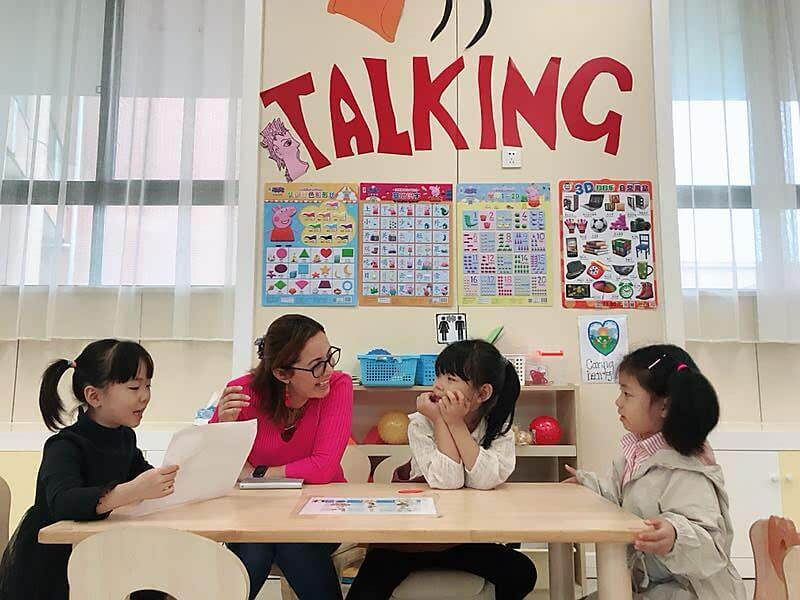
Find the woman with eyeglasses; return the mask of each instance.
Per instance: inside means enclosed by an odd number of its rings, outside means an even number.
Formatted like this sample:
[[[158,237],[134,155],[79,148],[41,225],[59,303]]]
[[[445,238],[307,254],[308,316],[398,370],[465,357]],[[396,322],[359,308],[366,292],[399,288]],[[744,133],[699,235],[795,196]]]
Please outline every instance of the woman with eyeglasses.
[[[303,478],[306,483],[321,484],[346,481],[340,463],[351,433],[353,394],[353,384],[349,375],[334,370],[342,350],[331,345],[321,324],[303,315],[290,314],[280,317],[271,324],[263,337],[257,340],[259,363],[250,373],[228,383],[210,422],[218,422],[257,419],[257,436],[240,478],[251,477],[255,470],[272,477]],[[266,580],[273,564],[277,564],[300,600],[342,599],[340,584],[330,556],[339,544],[283,543],[232,543],[228,546],[243,562],[250,577],[250,599],[255,598]]]

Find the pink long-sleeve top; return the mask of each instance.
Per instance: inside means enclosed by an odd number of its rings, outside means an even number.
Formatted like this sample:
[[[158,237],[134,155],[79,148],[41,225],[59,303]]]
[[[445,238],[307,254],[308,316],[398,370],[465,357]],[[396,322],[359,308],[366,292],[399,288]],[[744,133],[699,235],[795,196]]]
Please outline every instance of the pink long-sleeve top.
[[[306,411],[298,422],[293,437],[286,443],[280,438],[283,427],[275,423],[258,408],[259,399],[251,386],[252,376],[248,374],[229,382],[227,386],[242,386],[242,393],[250,395],[250,406],[242,409],[238,417],[239,421],[257,419],[257,434],[248,459],[251,465],[285,466],[286,477],[304,479],[306,483],[321,484],[346,481],[340,462],[351,434],[353,398],[353,385],[349,374],[336,371],[331,375],[329,392],[324,398],[309,398]],[[218,422],[217,410],[209,422]]]

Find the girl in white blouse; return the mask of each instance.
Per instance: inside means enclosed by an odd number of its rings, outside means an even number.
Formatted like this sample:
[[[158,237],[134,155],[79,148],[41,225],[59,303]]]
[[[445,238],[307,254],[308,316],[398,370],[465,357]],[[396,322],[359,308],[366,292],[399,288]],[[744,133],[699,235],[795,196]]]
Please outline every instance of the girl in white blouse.
[[[412,460],[396,472],[395,481],[425,481],[434,489],[457,489],[463,487],[489,490],[505,482],[514,470],[516,457],[514,434],[511,430],[516,402],[520,391],[519,379],[514,368],[493,345],[481,340],[469,340],[451,344],[436,358],[437,377],[432,391],[421,394],[417,399],[417,412],[411,415],[408,431]],[[461,570],[475,574],[493,583],[497,600],[520,600],[532,591],[536,580],[536,569],[529,559],[512,548],[501,544],[463,544],[452,546],[430,545],[412,545],[384,547],[371,547],[348,594],[348,600],[389,600],[394,589],[413,571],[425,569]]]

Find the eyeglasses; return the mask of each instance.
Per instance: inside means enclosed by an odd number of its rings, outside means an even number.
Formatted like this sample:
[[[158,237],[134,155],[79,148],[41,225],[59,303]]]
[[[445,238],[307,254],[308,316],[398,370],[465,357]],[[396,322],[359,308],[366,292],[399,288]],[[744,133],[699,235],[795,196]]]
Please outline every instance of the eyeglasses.
[[[326,358],[316,363],[311,368],[303,368],[295,366],[290,367],[295,370],[309,372],[314,378],[319,378],[324,374],[326,365],[328,365],[333,369],[339,362],[341,353],[341,349],[337,347],[331,347],[329,350]]]

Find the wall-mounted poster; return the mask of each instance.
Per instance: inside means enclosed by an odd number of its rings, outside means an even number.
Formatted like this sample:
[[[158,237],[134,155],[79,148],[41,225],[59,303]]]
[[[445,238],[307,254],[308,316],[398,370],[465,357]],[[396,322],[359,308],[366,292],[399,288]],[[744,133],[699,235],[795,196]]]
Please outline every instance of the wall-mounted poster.
[[[459,273],[459,303],[465,305],[550,305],[549,288],[548,233],[547,215],[549,208],[550,184],[520,183],[516,184],[460,184],[457,190]]]
[[[361,282],[360,305],[442,306],[452,304],[452,262],[451,237],[453,218],[453,189],[451,184],[408,184],[362,183],[360,208],[361,238]]]
[[[265,189],[263,241],[262,306],[290,305],[299,306],[352,306],[357,303],[358,261],[358,184],[267,184]]]
[[[655,263],[655,233],[654,229],[652,183],[648,181],[588,180],[567,180],[559,183],[561,266],[561,285],[563,306],[567,308],[613,309],[654,309],[657,305],[657,293]]]

